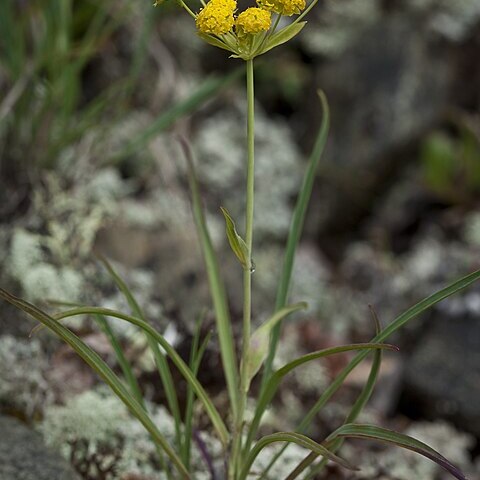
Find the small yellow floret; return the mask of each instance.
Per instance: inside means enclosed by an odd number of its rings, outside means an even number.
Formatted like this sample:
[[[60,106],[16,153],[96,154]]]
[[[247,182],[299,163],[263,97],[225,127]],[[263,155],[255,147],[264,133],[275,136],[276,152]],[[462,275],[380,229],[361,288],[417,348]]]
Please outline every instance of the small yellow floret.
[[[295,14],[299,14],[305,9],[306,5],[306,0],[257,0],[258,5],[263,8],[274,12],[281,15],[290,16]]]
[[[252,7],[247,9],[238,16],[236,23],[236,27],[237,31],[246,34],[257,34],[266,31],[270,28],[271,22],[271,13],[261,8]]]
[[[232,30],[235,22],[234,15],[237,5],[235,0],[211,0],[207,4],[198,14],[196,18],[196,25],[198,30],[203,33],[219,35],[224,34]]]

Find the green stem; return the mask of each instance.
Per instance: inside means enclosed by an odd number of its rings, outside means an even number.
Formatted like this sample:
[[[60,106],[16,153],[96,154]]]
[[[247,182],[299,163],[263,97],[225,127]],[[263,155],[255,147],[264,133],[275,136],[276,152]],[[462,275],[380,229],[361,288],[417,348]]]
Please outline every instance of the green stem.
[[[243,292],[244,296],[243,311],[242,349],[239,404],[235,421],[231,463],[229,475],[229,479],[235,479],[241,469],[242,436],[244,423],[244,415],[248,393],[248,382],[247,361],[251,331],[251,277],[253,272],[251,267],[252,263],[254,198],[254,74],[253,59],[246,60],[247,78],[247,103],[248,107],[247,122],[247,175],[246,198],[245,237],[248,257],[243,275]]]

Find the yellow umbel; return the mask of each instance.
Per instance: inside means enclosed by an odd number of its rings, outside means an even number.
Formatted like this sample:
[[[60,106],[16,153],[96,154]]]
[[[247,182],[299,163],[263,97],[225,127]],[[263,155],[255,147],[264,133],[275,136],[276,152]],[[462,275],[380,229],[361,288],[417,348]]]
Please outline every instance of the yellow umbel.
[[[236,23],[236,27],[237,33],[246,34],[256,34],[269,30],[271,23],[271,13],[261,8],[252,7],[247,9],[238,16]]]
[[[257,4],[262,8],[276,13],[281,15],[290,16],[295,14],[299,14],[305,9],[306,5],[306,0],[257,0]]]
[[[219,35],[224,34],[232,30],[235,22],[234,15],[237,5],[235,0],[210,0],[207,4],[198,14],[196,18],[196,24],[197,28],[201,33]]]

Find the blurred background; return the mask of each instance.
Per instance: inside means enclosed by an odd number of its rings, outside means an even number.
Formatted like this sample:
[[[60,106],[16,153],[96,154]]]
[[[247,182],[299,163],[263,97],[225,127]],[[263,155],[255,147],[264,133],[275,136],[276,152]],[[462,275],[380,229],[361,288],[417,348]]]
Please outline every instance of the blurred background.
[[[194,151],[211,233],[220,257],[235,323],[241,319],[241,272],[228,247],[219,206],[226,206],[236,220],[244,215],[245,103],[243,64],[197,38],[192,19],[171,0],[155,9],[148,0],[0,0],[0,286],[41,306],[52,299],[129,309],[94,256],[95,251],[107,256],[126,280],[153,322],[187,358],[196,319],[210,305],[206,278],[191,213],[185,163],[177,138],[188,138]],[[370,340],[375,330],[368,305],[373,305],[383,325],[391,323],[403,310],[457,278],[480,267],[480,0],[320,0],[308,17],[308,26],[293,41],[258,59],[256,67],[257,153],[254,321],[258,324],[272,312],[284,245],[296,197],[321,118],[317,89],[325,90],[333,117],[328,145],[320,166],[294,271],[291,301],[307,300],[309,311],[287,322],[278,360],[279,365],[298,355],[336,344]],[[0,477],[4,480],[111,480],[163,480],[147,436],[87,367],[67,348],[45,331],[28,338],[33,322],[3,302],[0,306],[0,432]],[[412,321],[392,341],[402,348],[399,354],[385,355],[378,387],[361,420],[401,430],[429,443],[469,473],[470,480],[480,479],[480,286],[475,285]],[[428,461],[390,448],[350,441],[343,453],[363,469],[353,473],[330,467],[318,479],[440,480],[448,477]],[[286,379],[263,430],[294,428],[349,357],[307,366]],[[172,429],[157,375],[141,334],[116,323],[115,328],[166,433]],[[366,360],[312,424],[310,434],[320,440],[341,423],[368,376],[370,364]],[[227,402],[216,341],[211,341],[199,375],[221,409]],[[116,368],[114,354],[104,334],[87,318],[68,322],[72,329]],[[272,478],[280,478],[304,453],[294,451]],[[206,423],[200,410],[195,417],[200,431]],[[207,309],[205,331],[213,325],[213,314]]]

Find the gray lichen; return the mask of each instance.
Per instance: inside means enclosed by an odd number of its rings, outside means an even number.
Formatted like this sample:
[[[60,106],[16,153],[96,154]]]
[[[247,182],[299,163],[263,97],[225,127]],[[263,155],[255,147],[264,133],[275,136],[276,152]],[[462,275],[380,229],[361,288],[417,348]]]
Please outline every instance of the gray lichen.
[[[99,392],[89,391],[71,399],[63,406],[55,406],[46,411],[44,420],[40,427],[40,431],[48,445],[59,450],[64,457],[70,460],[79,472],[100,478],[109,479],[120,479],[125,474],[129,472],[124,469],[132,468],[140,463],[146,468],[151,467],[152,457],[155,453],[155,448],[148,440],[147,434],[137,428],[135,423],[130,417],[126,408],[121,401],[107,392]],[[170,425],[163,423],[162,427],[168,427],[164,433],[168,433]],[[136,442],[138,447],[132,448]]]
[[[301,40],[306,48],[313,54],[336,58],[353,45],[358,38],[365,30],[378,24],[386,13],[382,12],[381,2],[374,0],[347,0],[340,2],[333,0],[324,0],[317,28],[308,29],[301,35]],[[453,43],[462,42],[470,33],[480,17],[480,3],[476,0],[407,0],[401,4],[400,10],[406,20],[418,23],[418,19],[422,19],[426,30],[433,35],[442,37]]]
[[[378,0],[349,0],[340,2],[333,0],[325,0],[322,6],[323,10],[319,21],[319,25],[315,28],[306,29],[304,33],[302,33],[301,40],[307,49],[312,53],[318,55],[324,55],[328,57],[335,58],[339,56],[349,47],[354,43],[356,38],[367,28],[375,24],[379,19],[381,15],[381,11]]]
[[[43,244],[46,238],[40,235],[32,233],[22,228],[18,228],[13,231],[7,264],[7,268],[12,278],[19,282],[27,299],[34,300],[49,298],[68,299],[73,302],[80,298],[83,285],[83,277],[72,268],[67,266],[58,266],[48,263]]]
[[[133,476],[146,477],[150,480],[165,480],[166,477],[158,461],[156,448],[143,426],[129,414],[124,404],[103,387],[95,391],[89,391],[68,400],[64,406],[53,406],[46,411],[44,420],[39,428],[47,444],[59,450],[64,457],[72,461],[77,470],[94,478],[109,480],[123,480]],[[163,407],[149,406],[151,418],[170,444],[175,442],[175,431],[173,419]],[[220,442],[207,434],[201,435],[210,453],[221,462],[222,447]],[[202,478],[205,468],[201,457],[193,442],[192,461],[194,478]]]
[[[48,360],[39,340],[34,338],[24,340],[8,335],[0,336],[0,403],[3,407],[27,418],[32,419],[43,411],[53,400],[53,395],[46,379],[45,374],[48,368]]]
[[[22,286],[24,296],[33,301],[50,298],[78,301],[82,296],[86,281],[85,261],[89,260],[97,232],[107,219],[113,214],[117,200],[128,191],[121,181],[117,172],[111,168],[98,171],[96,175],[83,178],[84,182],[74,187],[69,187],[59,175],[53,172],[45,175],[45,182],[36,186],[30,211],[22,221],[8,233],[9,239],[7,273]]]
[[[290,197],[299,190],[301,178],[301,154],[293,141],[291,132],[285,124],[279,121],[267,120],[261,109],[257,106],[256,123],[256,206],[255,226],[257,239],[282,237],[288,231],[291,208]],[[244,128],[238,127],[246,123],[246,113],[243,105],[238,102],[233,109],[217,113],[203,121],[195,137],[195,146],[198,153],[198,172],[200,180],[213,192],[220,203],[229,209],[233,217],[237,219],[243,218],[244,188],[246,165],[244,138]]]

